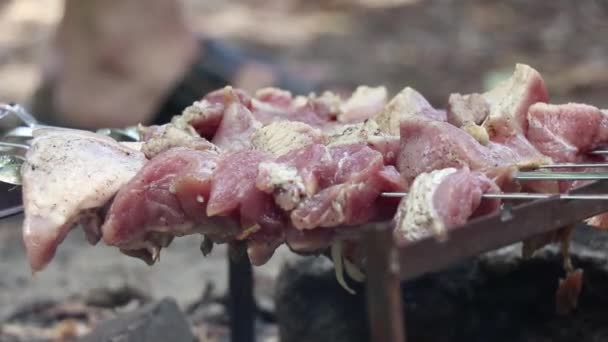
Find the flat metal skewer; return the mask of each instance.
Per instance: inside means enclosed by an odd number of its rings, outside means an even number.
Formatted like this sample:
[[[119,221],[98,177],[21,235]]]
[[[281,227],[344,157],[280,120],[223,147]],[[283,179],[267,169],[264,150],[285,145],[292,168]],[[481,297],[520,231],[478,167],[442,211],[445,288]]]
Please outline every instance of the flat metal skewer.
[[[0,219],[2,219],[19,214],[23,212],[24,210],[23,206],[22,205],[18,205],[18,206],[11,207],[2,209],[0,209]]]
[[[600,194],[557,194],[535,193],[497,193],[495,194],[487,193],[482,195],[483,198],[506,199],[548,199],[550,198],[566,200],[608,200],[608,195]],[[409,194],[406,192],[383,192],[380,196],[385,197],[398,198],[405,197]]]
[[[608,168],[608,163],[556,163],[558,164],[554,164],[540,165],[529,169],[550,169],[573,168]]]
[[[528,172],[522,171],[524,172],[518,172],[514,178],[518,180],[528,181],[535,180],[551,180],[556,181],[561,180],[565,181],[582,180],[608,180],[608,172],[544,172],[532,171]]]
[[[608,155],[608,150],[594,150],[589,152],[586,154],[595,155]]]
[[[30,147],[29,145],[23,144],[15,143],[0,141],[0,150],[3,148],[1,147],[12,148],[29,149]]]

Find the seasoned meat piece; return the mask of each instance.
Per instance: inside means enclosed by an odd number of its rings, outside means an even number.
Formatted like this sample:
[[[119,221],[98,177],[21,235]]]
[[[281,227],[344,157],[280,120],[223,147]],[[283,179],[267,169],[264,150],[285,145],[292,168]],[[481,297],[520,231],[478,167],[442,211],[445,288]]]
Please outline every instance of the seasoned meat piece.
[[[395,164],[399,148],[399,136],[389,135],[381,131],[375,120],[369,119],[364,122],[336,127],[327,131],[327,140],[328,146],[334,146],[356,144],[362,143],[379,152],[383,155],[386,164]]]
[[[214,137],[221,123],[227,108],[231,103],[237,102],[249,109],[252,107],[252,99],[245,91],[228,86],[212,92],[208,94],[202,99],[185,108],[181,114],[172,118],[171,124],[177,128],[188,131],[193,129],[203,138],[210,140]],[[144,135],[143,140],[147,140]]]
[[[174,117],[171,122],[175,127],[182,129],[186,131],[194,130],[198,135],[207,139],[212,139],[222,120],[224,114],[225,106],[219,103],[214,104],[204,99],[203,100],[194,102],[191,106],[185,108],[181,115]]]
[[[26,160],[22,167],[23,191],[23,201],[25,212],[23,236],[31,268],[35,271],[41,270],[50,262],[57,248],[74,225],[84,221],[88,238],[94,244],[99,238],[99,220],[97,210],[104,206],[136,173],[144,165],[146,158],[142,153],[127,147],[108,137],[83,131],[73,130],[56,130],[45,129],[37,130],[31,146],[26,155]]]
[[[538,152],[521,134],[509,136],[502,142],[489,142],[487,146],[482,145],[466,132],[448,123],[421,118],[413,118],[402,121],[401,147],[397,161],[397,167],[403,176],[409,183],[421,173],[451,167],[460,168],[466,166],[475,171],[490,172],[496,168],[502,168],[510,166],[523,166],[540,165],[551,162],[551,159]],[[558,188],[557,182],[529,182],[525,184],[539,191],[557,192]]]
[[[426,172],[451,167],[462,167],[467,166],[474,170],[490,169],[501,165],[501,160],[488,148],[480,144],[467,133],[448,123],[423,119],[410,119],[403,121],[401,128],[401,149],[398,158],[398,168],[404,178],[410,182],[420,174]]]
[[[517,64],[514,72],[512,76],[498,85],[493,89],[483,94],[484,99],[490,104],[490,112],[483,125],[487,130],[491,138],[497,135],[502,136],[509,136],[515,133],[527,134],[528,124],[527,115],[529,107],[533,104],[539,102],[547,102],[549,98],[548,93],[544,81],[539,73],[534,69],[527,65],[521,64]]]
[[[145,139],[141,147],[141,151],[150,159],[165,151],[175,147],[186,147],[201,150],[208,150],[212,152],[219,153],[219,148],[204,138],[200,137],[196,131],[190,126],[183,128],[179,128],[175,125],[172,123],[160,126],[144,127],[140,125],[139,129],[140,133]]]
[[[376,215],[375,201],[385,188],[392,187],[386,180],[386,172],[381,154],[362,144],[339,146],[330,149],[332,162],[335,166],[333,174],[324,183],[328,185],[318,192],[302,201],[291,214],[291,220],[294,226],[299,229],[311,229],[317,227],[333,227],[341,225],[352,225],[364,222],[372,218]]]
[[[380,113],[386,104],[387,100],[387,91],[385,87],[375,87],[359,86],[351,96],[340,107],[340,112],[337,117],[337,121],[345,123],[351,123],[362,122]]]
[[[557,162],[579,162],[584,153],[602,144],[608,143],[608,116],[602,113],[598,108],[583,104],[570,103],[562,105],[553,105],[542,103],[538,103],[531,106],[528,113],[529,125],[527,137],[541,152],[549,156]]]
[[[447,118],[449,123],[461,128],[467,132],[483,145],[487,145],[490,138],[485,128],[480,125],[485,119],[489,113],[490,109],[489,103],[484,99],[482,95],[478,94],[461,95],[461,94],[450,94],[447,114]]]
[[[447,117],[445,112],[434,109],[422,95],[410,87],[406,87],[390,101],[383,111],[374,118],[382,131],[390,135],[397,136],[400,134],[400,124],[404,119],[414,117],[424,117],[435,120],[442,121],[446,121]]]
[[[227,104],[222,120],[213,137],[212,142],[226,152],[231,151],[239,151],[251,148],[251,135],[263,125],[254,117],[250,110],[235,98]]]
[[[481,199],[484,193],[499,193],[499,187],[482,173],[471,171],[466,167],[459,170],[452,168],[443,169],[421,174],[417,177],[409,190],[408,196],[402,199],[395,218],[396,226],[395,234],[401,240],[412,242],[431,236],[436,236],[440,238],[445,238],[450,228],[466,223],[469,218],[490,213],[498,209],[500,205],[500,200]]]
[[[318,227],[333,227],[345,225],[354,225],[363,223],[369,220],[375,216],[375,208],[373,204],[380,193],[379,189],[373,184],[362,182],[357,183],[352,183],[338,184],[325,189],[316,194],[312,197],[302,202],[291,214],[291,220],[295,227],[299,229],[314,229]]]
[[[104,243],[118,247],[127,254],[137,256],[149,263],[156,262],[161,248],[166,247],[173,237],[197,233],[203,233],[218,241],[235,236],[238,226],[230,224],[230,221],[210,219],[204,214],[210,197],[211,181],[213,173],[217,167],[219,156],[214,153],[186,148],[174,148],[158,155],[147,163],[140,172],[119,191],[109,210],[102,228]]]
[[[273,195],[276,204],[285,210],[292,210],[305,198],[313,195],[331,182],[336,171],[336,166],[328,148],[324,145],[318,144],[312,144],[290,152],[274,160],[260,163],[256,180],[256,187],[263,192]]]
[[[259,164],[258,174],[256,181],[256,185],[258,189],[267,193],[274,195],[275,203],[282,209],[286,211],[292,211],[302,199],[307,196],[305,183],[303,179],[296,168],[287,164],[274,162],[263,162]]]
[[[251,142],[254,149],[270,153],[276,156],[280,156],[310,144],[319,143],[324,143],[324,137],[322,133],[318,128],[314,128],[302,122],[286,121],[279,121],[267,125],[255,131],[251,137]]]
[[[448,122],[458,127],[462,127],[468,123],[479,125],[486,119],[490,111],[490,105],[481,94],[474,93],[466,95],[462,95],[458,93],[449,95],[447,115]]]

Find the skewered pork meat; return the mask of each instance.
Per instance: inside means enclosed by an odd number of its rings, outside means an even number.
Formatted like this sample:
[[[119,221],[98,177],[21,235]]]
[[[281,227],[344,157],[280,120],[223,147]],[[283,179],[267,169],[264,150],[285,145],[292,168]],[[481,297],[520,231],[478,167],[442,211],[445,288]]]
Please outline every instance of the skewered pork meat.
[[[561,105],[554,105],[542,103],[538,103],[531,106],[528,113],[529,121],[528,137],[542,153],[552,157],[555,162],[580,162],[585,153],[608,141],[608,117],[597,108],[589,105],[572,103]]]
[[[449,96],[448,102],[447,117],[448,122],[458,127],[463,127],[469,124],[481,125],[489,114],[490,110],[489,104],[481,94],[474,93],[466,95],[462,95],[458,93],[454,93]]]
[[[400,140],[398,135],[391,135],[381,130],[377,122],[373,119],[369,119],[361,123],[339,126],[325,132],[326,136],[327,146],[333,146],[355,144],[359,143],[366,144],[371,148],[381,153],[384,158],[385,164],[394,165],[399,151]]]
[[[608,114],[593,106],[582,104],[571,103],[560,105],[554,105],[538,103],[531,106],[528,114],[530,122],[528,136],[538,149],[558,162],[568,162],[573,163],[590,161],[590,157],[584,154],[597,147],[608,143]],[[593,226],[603,228],[608,227],[608,214],[601,214],[590,219],[586,222]],[[573,182],[560,182],[562,190],[578,187],[588,183],[588,181],[577,181]],[[602,172],[603,170],[588,169],[588,171]]]
[[[547,90],[544,81],[539,73],[528,65],[517,64],[513,75],[508,79],[502,82],[493,89],[482,94],[471,94],[467,95],[453,94],[449,97],[448,114],[448,121],[458,127],[480,134],[478,129],[471,129],[479,124],[486,130],[487,136],[492,139],[497,136],[507,137],[517,133],[526,134],[528,127],[527,109],[534,103],[546,103],[549,99]]]
[[[109,209],[102,230],[104,243],[118,247],[124,252],[137,256],[149,263],[153,263],[158,257],[161,248],[166,247],[173,237],[190,234],[197,232],[208,234],[228,234],[233,228],[209,219],[204,215],[209,199],[212,172],[217,168],[218,155],[209,151],[201,151],[185,148],[174,148],[157,156],[145,164],[141,171],[119,190]]]
[[[316,143],[323,143],[326,138],[322,133],[320,129],[314,128],[304,123],[291,121],[278,121],[269,124],[255,131],[251,137],[251,141],[253,149],[268,152],[276,156],[280,156],[302,147]]]
[[[498,85],[493,89],[483,94],[484,99],[486,100],[490,108],[488,116],[484,122],[483,126],[488,130],[490,137],[498,136],[509,136],[514,132],[526,134],[528,127],[527,113],[529,108],[532,104],[540,102],[545,104],[549,99],[548,92],[543,79],[539,73],[534,69],[526,65],[521,64],[517,64],[514,72],[512,76]]]
[[[263,126],[281,121],[305,124],[324,130],[339,129],[342,123],[357,123],[372,117],[382,110],[386,102],[386,90],[383,86],[374,88],[361,86],[344,102],[336,95],[330,92],[317,96],[313,94],[307,97],[300,96],[294,97],[289,92],[274,88],[260,89],[253,98],[240,90],[229,87],[212,92],[186,109],[181,115],[174,117],[169,125],[186,131],[189,136],[194,131],[223,149],[233,151],[251,148],[250,136]],[[163,130],[153,126],[148,133],[143,133],[143,140],[153,136],[152,132]]]
[[[377,198],[384,189],[381,183],[379,173],[384,169],[383,156],[379,153],[362,144],[332,147],[326,150],[332,160],[325,165],[332,169],[323,171],[329,176],[325,179],[319,179],[319,183],[323,189],[312,196],[303,200],[291,214],[291,221],[297,229],[311,229],[317,227],[332,227],[340,225],[353,225],[363,223],[374,217],[374,204]]]
[[[514,139],[504,144],[489,142],[487,146],[481,144],[466,132],[448,123],[420,118],[405,119],[401,124],[401,147],[398,158],[398,168],[404,178],[410,182],[414,180],[419,174],[449,167],[455,167],[460,168],[466,166],[473,170],[477,170],[490,172],[496,168],[503,168],[507,166],[522,166],[541,165],[551,162],[551,159],[534,150],[528,149],[526,142],[519,146],[514,143]]]
[[[278,245],[284,241],[284,227],[292,225],[298,229],[352,225],[365,222],[375,215],[375,202],[381,191],[402,190],[399,175],[393,167],[384,166],[382,154],[361,144],[329,148],[323,145],[312,144],[275,159],[272,155],[259,151],[242,151],[220,155],[207,151],[200,151],[184,148],[175,148],[158,155],[145,165],[141,172],[118,193],[110,208],[103,229],[104,241],[149,262],[154,262],[161,248],[166,246],[169,237],[197,233],[201,233],[218,242],[234,239],[246,239],[250,242],[265,243],[268,250],[262,257],[259,248],[250,249],[250,256],[257,255],[252,261],[256,264],[264,263]],[[217,222],[231,222],[223,225]]]
[[[131,149],[107,137],[87,132],[72,130],[37,130],[31,146],[26,155],[26,161],[22,168],[24,208],[26,212],[23,229],[24,240],[31,268],[36,271],[44,268],[53,257],[57,247],[75,224],[81,223],[91,244],[99,240],[100,211],[115,194],[121,188],[135,175],[144,164],[146,160],[142,153]]]
[[[192,126],[181,128],[172,123],[161,126],[151,126],[149,127],[139,126],[139,132],[145,142],[142,143],[141,150],[149,160],[150,159],[163,152],[176,147],[186,147],[201,150],[211,150],[219,153],[218,147],[210,142],[206,139],[198,135]]]
[[[393,136],[398,136],[400,133],[400,125],[403,120],[413,117],[425,117],[433,120],[442,121],[447,121],[447,115],[445,111],[435,109],[431,105],[420,93],[410,87],[406,87],[390,101],[382,111],[378,115],[374,117],[382,131]]]
[[[489,105],[481,94],[476,94],[463,95],[456,93],[450,95],[448,102],[447,119],[449,123],[461,128],[472,136],[483,145],[487,145],[490,139],[487,131],[481,125],[489,114]]]
[[[527,167],[534,167],[552,162],[551,158],[542,154],[528,139],[523,132],[527,125],[522,124],[522,118],[526,119],[529,104],[534,100],[546,101],[546,90],[538,72],[528,66],[518,65],[512,77],[487,93],[466,95],[455,94],[451,96],[448,108],[448,123],[438,120],[430,120],[428,115],[409,116],[401,121],[401,147],[398,159],[398,167],[404,178],[410,182],[421,173],[443,168],[468,166],[473,170],[479,170],[492,173],[496,167],[503,169],[508,166]],[[526,184],[528,190],[543,192],[559,192],[558,182],[545,182],[530,182]],[[483,119],[484,125],[476,125]],[[503,183],[511,188],[513,184]],[[483,113],[489,115],[484,118]]]
[[[266,262],[277,246],[284,242],[297,252],[315,252],[356,231],[352,226],[376,220],[385,220],[397,215],[398,233],[407,239],[430,233],[439,235],[477,215],[492,212],[500,203],[496,200],[482,200],[483,193],[519,189],[512,176],[517,167],[547,164],[559,156],[544,147],[558,141],[576,147],[579,154],[605,141],[606,115],[581,107],[545,105],[547,93],[539,73],[527,66],[518,65],[513,76],[495,89],[482,94],[451,95],[447,111],[433,108],[423,96],[411,88],[406,88],[386,104],[385,88],[360,87],[346,101],[331,92],[303,97],[273,88],[260,89],[254,96],[229,87],[211,93],[162,126],[140,127],[142,142],[140,152],[95,134],[76,132],[37,137],[27,157],[29,163],[40,169],[23,169],[26,217],[24,233],[32,268],[43,268],[73,223],[84,219],[92,223],[87,231],[92,241],[100,239],[152,264],[175,235],[204,234],[213,242],[247,241],[249,259],[256,265]],[[583,130],[599,121],[593,141],[572,140],[574,131]],[[527,182],[527,187],[537,191],[558,192],[556,182]],[[399,204],[399,200],[379,197],[382,192],[409,191],[410,196]],[[562,127],[558,118],[567,117],[574,128]],[[51,188],[40,181],[49,175],[54,184]],[[570,113],[591,118],[586,121],[572,118]],[[87,188],[75,190],[86,177]],[[67,197],[68,201],[53,205]]]
[[[452,167],[462,167],[467,166],[474,170],[482,170],[500,166],[503,155],[496,155],[488,148],[478,142],[466,132],[448,123],[418,118],[413,118],[402,121],[401,126],[401,145],[397,165],[401,175],[411,183],[417,176],[425,172]]]
[[[454,168],[448,168],[420,174],[413,183],[406,198],[402,199],[395,218],[396,224],[395,236],[400,240],[411,242],[434,235],[445,240],[449,228],[464,224],[469,218],[490,213],[498,209],[501,201],[494,199],[482,199],[482,195],[486,193],[500,193],[499,187],[482,173],[471,171],[466,167],[458,170]]]
[[[374,87],[360,86],[355,91],[340,107],[340,112],[337,116],[337,121],[344,123],[350,123],[361,122],[372,117],[382,111],[387,101],[387,91],[385,87]]]

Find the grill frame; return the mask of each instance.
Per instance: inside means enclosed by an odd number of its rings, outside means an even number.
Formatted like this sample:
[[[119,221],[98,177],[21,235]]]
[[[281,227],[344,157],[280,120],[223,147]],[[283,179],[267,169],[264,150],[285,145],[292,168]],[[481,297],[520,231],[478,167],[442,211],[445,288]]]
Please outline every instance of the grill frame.
[[[391,222],[384,222],[362,226],[362,238],[367,264],[366,290],[367,296],[368,320],[371,342],[406,342],[406,334],[403,313],[403,303],[400,282],[410,280],[428,273],[439,271],[451,265],[488,251],[496,249],[545,233],[553,232],[603,212],[608,212],[608,200],[567,200],[551,198],[530,201],[506,208],[497,213],[472,220],[464,225],[451,229],[447,240],[442,242],[432,237],[413,243],[405,244],[394,241]],[[243,291],[253,291],[250,264],[236,261],[229,264],[231,271],[230,296],[243,297]],[[571,192],[582,194],[608,194],[608,181],[597,181]],[[254,312],[244,313],[242,308],[232,304],[229,317],[254,319]],[[231,342],[254,342],[255,336],[232,331]],[[232,328],[252,326],[253,322],[233,322]],[[245,288],[241,284],[252,284]],[[255,310],[253,305],[249,310]]]

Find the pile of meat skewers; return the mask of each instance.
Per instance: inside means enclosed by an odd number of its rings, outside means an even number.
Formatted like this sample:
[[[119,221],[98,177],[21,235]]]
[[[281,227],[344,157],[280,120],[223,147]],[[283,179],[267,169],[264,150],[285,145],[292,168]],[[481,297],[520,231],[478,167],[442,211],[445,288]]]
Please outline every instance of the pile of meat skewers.
[[[386,88],[359,87],[347,100],[329,92],[304,97],[274,88],[261,89],[253,95],[229,87],[212,92],[162,126],[139,127],[141,142],[123,143],[101,135],[77,130],[37,129],[22,170],[25,215],[24,238],[32,270],[41,270],[50,262],[57,248],[70,230],[79,223],[93,244],[100,240],[150,264],[158,260],[161,249],[167,247],[175,236],[203,234],[207,244],[244,241],[252,264],[263,265],[283,242],[297,253],[318,253],[339,242],[348,269],[358,260],[348,241],[357,241],[358,226],[371,222],[395,219],[395,238],[406,243],[434,235],[445,239],[451,228],[465,223],[471,218],[495,212],[502,204],[498,198],[484,198],[484,194],[520,191],[550,193],[566,192],[583,182],[547,181],[518,181],[517,170],[555,163],[601,162],[601,157],[586,153],[608,142],[608,112],[583,104],[548,105],[548,93],[540,73],[528,66],[519,64],[511,77],[483,94],[451,94],[446,110],[434,109],[417,90],[406,88],[389,101]],[[385,192],[408,192],[407,198],[383,197]],[[595,225],[608,226],[601,216],[590,220]]]

